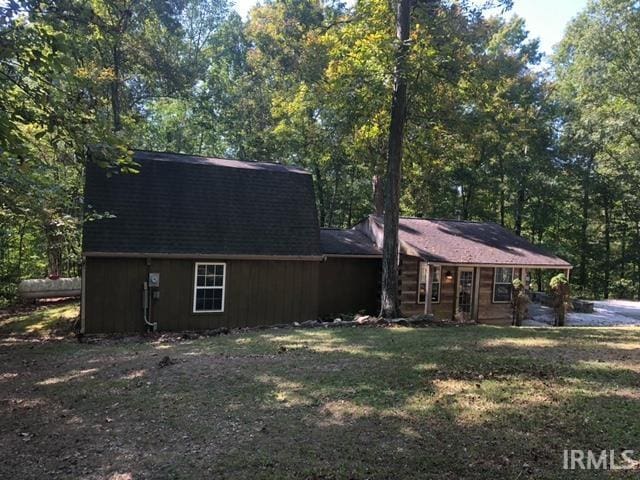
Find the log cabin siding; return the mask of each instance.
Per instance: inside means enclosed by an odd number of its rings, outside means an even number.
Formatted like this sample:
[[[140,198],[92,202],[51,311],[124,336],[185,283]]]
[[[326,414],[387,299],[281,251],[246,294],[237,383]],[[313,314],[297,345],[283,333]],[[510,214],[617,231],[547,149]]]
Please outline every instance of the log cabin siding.
[[[378,315],[380,307],[381,260],[377,258],[373,259],[336,257],[330,257],[325,261],[320,263],[319,270],[319,316],[325,318],[334,317],[340,314],[354,314],[362,311],[367,314]]]
[[[478,302],[472,308],[476,322],[499,325],[510,325],[512,313],[510,303],[493,303],[493,288],[494,268],[486,267],[475,267],[474,272],[474,282],[478,282]],[[400,288],[401,310],[403,314],[408,316],[424,313],[424,304],[418,302],[417,296],[420,258],[402,255],[400,263]],[[455,296],[458,273],[458,267],[443,265],[441,271],[440,302],[431,304],[431,310],[437,319],[449,320],[455,317]],[[522,271],[520,267],[515,267],[515,276],[519,277]],[[451,272],[452,278],[446,279],[446,271]]]
[[[432,311],[437,319],[448,320],[452,319],[454,315],[455,301],[455,283],[457,280],[456,269],[452,267],[442,266],[441,279],[441,284],[440,303],[432,303]],[[452,278],[448,279],[446,277],[446,272],[448,271],[452,272]]]
[[[417,299],[419,268],[419,258],[405,255],[401,255],[399,267],[399,283],[400,309],[403,315],[409,316],[424,313],[424,304],[418,304]]]
[[[142,286],[149,272],[160,273],[160,298],[152,301],[151,322],[158,322],[158,331],[199,330],[279,324],[315,319],[318,311],[318,283],[319,261],[265,260],[226,260],[224,312],[211,313],[193,313],[193,304],[195,260],[161,259],[151,259],[149,266],[146,259],[124,258],[99,258],[87,257],[85,269],[85,301],[84,324],[86,333],[131,332],[144,330],[142,303]]]
[[[425,307],[424,303],[418,303],[418,287],[420,258],[401,254],[399,282],[400,288],[401,312],[405,315],[410,316],[424,313]],[[431,303],[431,312],[439,319],[452,319],[454,312],[454,279],[447,280],[444,275],[448,268],[443,265],[441,274],[440,299],[439,303]],[[453,267],[447,270],[454,271]]]
[[[478,323],[482,323],[500,325],[511,325],[512,311],[510,302],[504,303],[493,303],[493,296],[494,268],[480,268],[479,281]],[[516,276],[518,273],[519,269],[516,269]]]

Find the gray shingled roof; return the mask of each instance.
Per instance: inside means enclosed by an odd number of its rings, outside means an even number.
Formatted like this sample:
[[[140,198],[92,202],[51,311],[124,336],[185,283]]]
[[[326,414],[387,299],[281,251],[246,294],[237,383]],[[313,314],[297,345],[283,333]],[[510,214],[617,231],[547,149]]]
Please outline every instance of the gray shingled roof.
[[[544,266],[552,268],[569,268],[571,264],[557,256],[550,253],[499,225],[491,222],[478,222],[413,218],[401,217],[399,229],[399,240],[415,254],[429,261],[441,263],[465,264],[526,265]],[[374,221],[381,225],[381,220],[374,217]]]
[[[381,256],[381,251],[376,246],[373,241],[363,233],[354,229],[348,230],[323,228],[320,232],[321,249],[323,254],[332,255],[377,256]]]
[[[140,164],[140,174],[115,174],[109,177],[104,169],[90,164],[86,170],[85,203],[88,212],[109,213],[116,216],[84,223],[83,252],[259,255],[320,256],[319,235],[312,178],[307,172],[298,168],[269,163],[247,162],[166,153],[136,152],[133,159]]]

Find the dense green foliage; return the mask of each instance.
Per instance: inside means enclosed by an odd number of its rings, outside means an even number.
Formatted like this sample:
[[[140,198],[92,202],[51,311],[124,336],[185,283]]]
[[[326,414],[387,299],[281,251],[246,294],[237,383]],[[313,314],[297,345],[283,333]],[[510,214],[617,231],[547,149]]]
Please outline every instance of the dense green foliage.
[[[8,299],[18,279],[51,273],[74,274],[79,264],[83,166],[88,162],[120,163],[135,171],[128,149],[139,148],[299,164],[314,174],[320,223],[327,226],[348,226],[372,211],[371,178],[384,173],[392,84],[395,17],[389,1],[359,0],[354,7],[308,0],[272,0],[252,9],[246,22],[223,0],[135,0],[46,1],[10,1],[0,18],[0,295]],[[582,294],[638,297],[640,286],[640,200],[638,193],[640,134],[640,58],[635,47],[640,43],[640,11],[631,0],[598,0],[572,22],[551,63],[542,63],[537,41],[529,39],[523,20],[490,16],[470,3],[432,0],[418,3],[413,11],[409,72],[409,106],[405,136],[401,214],[495,221],[566,258],[578,266],[571,280]]]

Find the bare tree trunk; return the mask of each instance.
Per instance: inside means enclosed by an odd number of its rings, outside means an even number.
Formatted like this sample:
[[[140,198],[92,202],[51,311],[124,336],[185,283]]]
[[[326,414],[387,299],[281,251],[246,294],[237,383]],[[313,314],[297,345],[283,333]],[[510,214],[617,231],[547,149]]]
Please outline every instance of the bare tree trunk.
[[[588,247],[588,234],[587,230],[588,226],[590,199],[589,193],[590,185],[590,168],[584,173],[583,184],[582,214],[581,225],[580,259],[580,272],[579,283],[582,288],[585,288],[587,283],[587,269]]]
[[[462,200],[461,219],[466,220],[470,217],[470,206],[472,198],[472,187],[470,183],[467,189],[463,188],[462,193]]]
[[[24,239],[27,221],[28,220],[24,219],[21,224],[19,236],[19,244],[18,253],[17,266],[16,270],[18,279],[21,279],[22,275],[23,254],[24,252]]]
[[[318,165],[316,164],[314,167],[314,172],[316,176],[316,182],[315,182],[317,194],[319,210],[319,222],[321,227],[325,227],[326,217],[326,206],[325,199],[324,180],[322,174]]]
[[[504,177],[504,173],[501,174],[500,189],[500,203],[499,201],[500,207],[499,211],[500,217],[500,225],[504,227],[505,225],[505,200],[504,181],[505,181]]]
[[[406,72],[409,47],[408,43],[410,30],[411,0],[399,0],[397,8],[397,43],[395,55],[394,88],[391,109],[391,116],[387,162],[387,174],[385,190],[384,215],[384,229],[381,296],[381,316],[388,318],[399,316],[398,267],[398,244],[399,210],[402,152],[407,100],[407,83]]]
[[[121,122],[121,94],[120,90],[121,76],[121,55],[119,46],[117,43],[113,48],[113,56],[114,78],[111,84],[111,97],[113,120],[113,127],[116,132],[120,131],[122,127]]]
[[[620,278],[625,280],[626,276],[627,249],[627,230],[628,228],[626,216],[623,219],[621,226],[621,251],[620,258],[621,256],[620,265]]]
[[[521,184],[518,190],[515,214],[515,233],[519,236],[521,236],[522,228],[523,213],[526,196],[525,187]]]
[[[353,186],[354,182],[354,178],[356,174],[356,163],[352,161],[352,166],[350,175],[348,193],[349,191],[349,196],[347,213],[347,217],[346,226],[351,228],[352,224],[353,210],[354,194],[354,190]]]
[[[335,203],[338,196],[339,185],[341,180],[343,180],[342,173],[339,166],[335,168],[333,186],[329,204],[328,211],[327,226],[331,227],[335,225],[334,220],[334,215],[336,208]]]
[[[640,245],[640,221],[636,220],[635,225],[635,238],[636,252],[634,262],[635,277],[636,287],[636,299],[640,299],[640,258],[638,258],[638,252]]]
[[[605,195],[604,216],[605,214],[605,257],[604,280],[604,290],[603,295],[605,299],[609,299],[611,263],[611,220],[610,210],[611,206],[608,191]]]

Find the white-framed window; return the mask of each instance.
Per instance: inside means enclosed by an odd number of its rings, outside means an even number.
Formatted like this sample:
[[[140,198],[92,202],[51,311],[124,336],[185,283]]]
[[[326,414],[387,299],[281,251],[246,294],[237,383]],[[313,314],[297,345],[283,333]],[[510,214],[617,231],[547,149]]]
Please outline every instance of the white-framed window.
[[[431,303],[440,303],[441,272],[441,266],[434,266],[431,271]],[[425,303],[427,288],[426,281],[428,264],[425,262],[421,262],[419,270],[418,293],[418,303],[423,304]]]
[[[193,309],[193,313],[220,312],[224,311],[225,290],[226,278],[226,263],[205,263],[197,262],[195,265],[194,288]]]
[[[493,298],[493,303],[506,303],[511,301],[512,295],[513,268],[508,267],[506,268],[495,268],[494,271]]]

